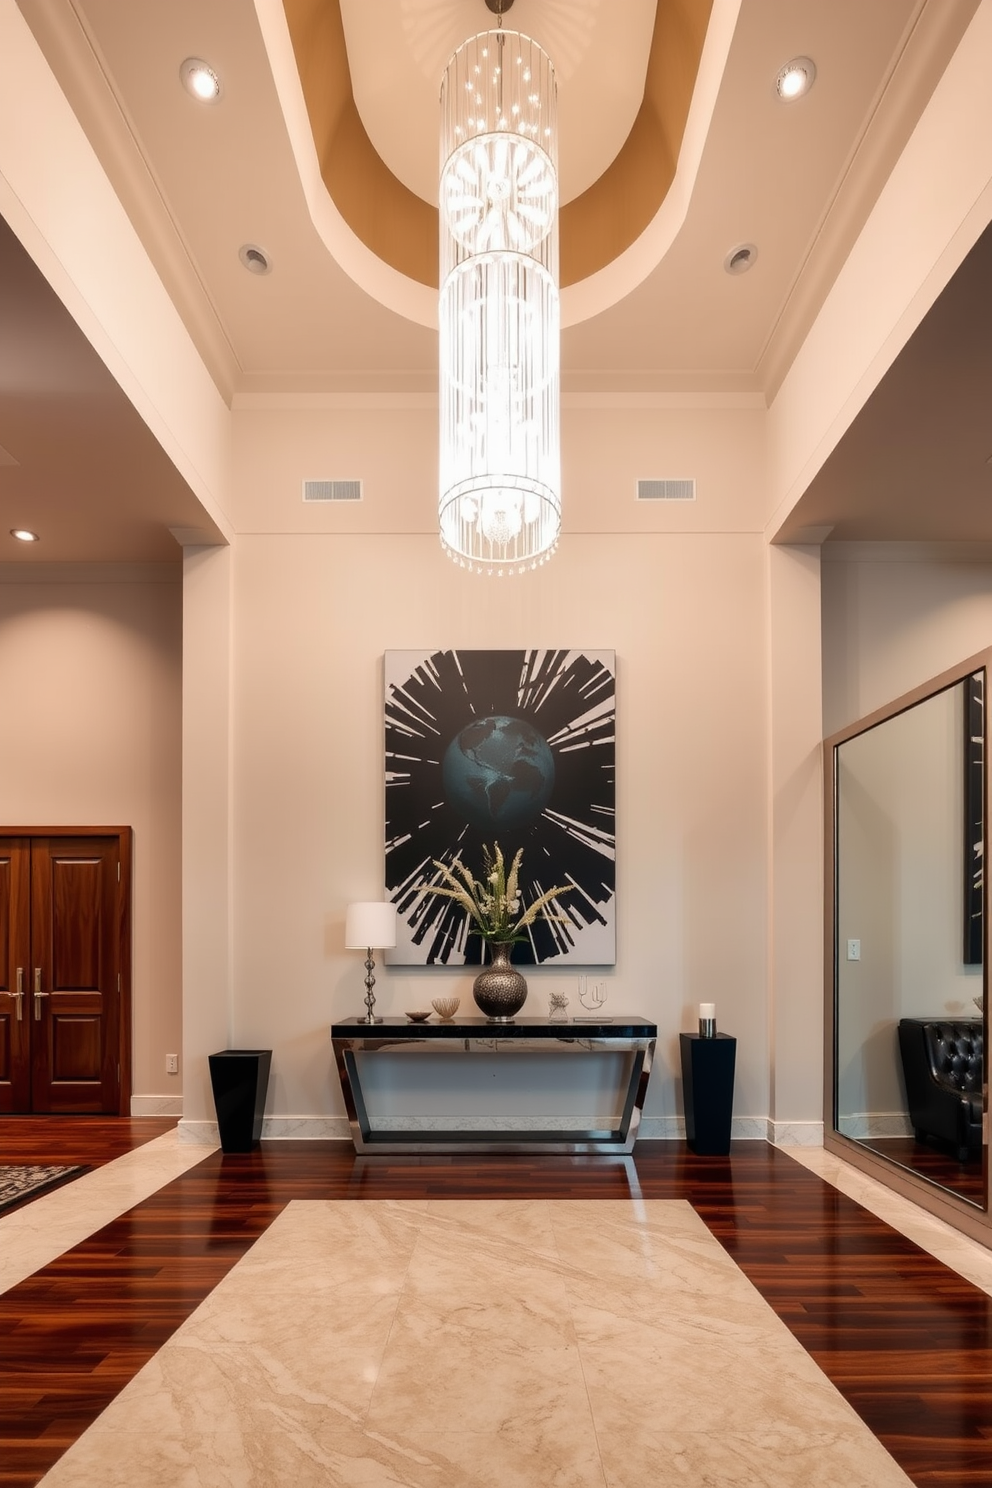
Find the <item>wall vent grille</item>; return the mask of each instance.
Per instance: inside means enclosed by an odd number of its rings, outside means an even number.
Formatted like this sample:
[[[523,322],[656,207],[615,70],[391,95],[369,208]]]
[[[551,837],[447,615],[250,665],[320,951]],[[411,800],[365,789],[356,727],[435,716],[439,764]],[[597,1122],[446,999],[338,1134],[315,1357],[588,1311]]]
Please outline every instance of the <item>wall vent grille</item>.
[[[696,497],[696,484],[694,479],[640,479],[637,483],[637,501],[694,501]]]
[[[303,482],[302,498],[305,503],[324,502],[349,502],[362,500],[362,482],[357,480],[308,479]]]

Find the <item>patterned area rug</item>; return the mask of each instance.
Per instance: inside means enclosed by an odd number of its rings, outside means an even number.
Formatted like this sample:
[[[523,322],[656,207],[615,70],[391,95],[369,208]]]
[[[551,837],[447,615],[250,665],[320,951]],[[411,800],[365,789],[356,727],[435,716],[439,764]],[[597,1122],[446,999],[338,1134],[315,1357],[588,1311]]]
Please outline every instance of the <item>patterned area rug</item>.
[[[0,1165],[0,1212],[41,1191],[58,1185],[71,1178],[79,1175],[86,1170],[84,1165],[39,1165],[18,1164],[14,1165]]]

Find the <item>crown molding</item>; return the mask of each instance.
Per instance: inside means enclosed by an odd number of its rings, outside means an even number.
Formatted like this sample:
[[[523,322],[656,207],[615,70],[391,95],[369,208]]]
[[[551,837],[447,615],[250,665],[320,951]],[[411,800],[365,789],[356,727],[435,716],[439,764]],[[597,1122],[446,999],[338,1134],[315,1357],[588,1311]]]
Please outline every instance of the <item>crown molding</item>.
[[[162,188],[142,152],[135,128],[109,82],[109,70],[76,0],[17,0],[18,6],[136,232],[220,394],[229,404],[242,369],[219,313],[197,269],[196,264]]]
[[[770,404],[773,400],[876,203],[940,79],[979,6],[981,0],[963,0],[953,5],[944,0],[918,0],[886,77],[882,81],[838,181],[756,365],[756,374]]]

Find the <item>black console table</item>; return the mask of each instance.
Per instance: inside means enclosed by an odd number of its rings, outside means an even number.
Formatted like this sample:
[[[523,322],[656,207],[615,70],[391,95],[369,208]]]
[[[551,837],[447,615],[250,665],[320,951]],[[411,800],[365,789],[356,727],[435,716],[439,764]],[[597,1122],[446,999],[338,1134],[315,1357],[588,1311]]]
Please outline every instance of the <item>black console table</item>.
[[[514,1022],[496,1024],[478,1016],[415,1023],[403,1017],[388,1017],[374,1026],[354,1017],[331,1025],[331,1042],[356,1152],[367,1154],[485,1152],[630,1154],[636,1140],[657,1039],[657,1025],[640,1017],[561,1023],[542,1018],[517,1018]],[[439,1044],[469,1059],[481,1052],[519,1057],[529,1053],[586,1054],[625,1053],[626,1083],[615,1123],[601,1129],[556,1131],[547,1129],[472,1131],[446,1130],[374,1131],[362,1089],[359,1060],[385,1053],[437,1051]]]

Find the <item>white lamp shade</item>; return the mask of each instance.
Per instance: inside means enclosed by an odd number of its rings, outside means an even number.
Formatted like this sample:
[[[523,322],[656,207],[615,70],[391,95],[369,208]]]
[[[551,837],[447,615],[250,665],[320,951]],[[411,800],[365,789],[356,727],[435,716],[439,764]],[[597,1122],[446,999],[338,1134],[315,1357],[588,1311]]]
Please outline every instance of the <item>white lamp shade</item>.
[[[345,945],[347,949],[383,949],[396,947],[396,907],[390,902],[375,901],[350,904],[346,910]]]

